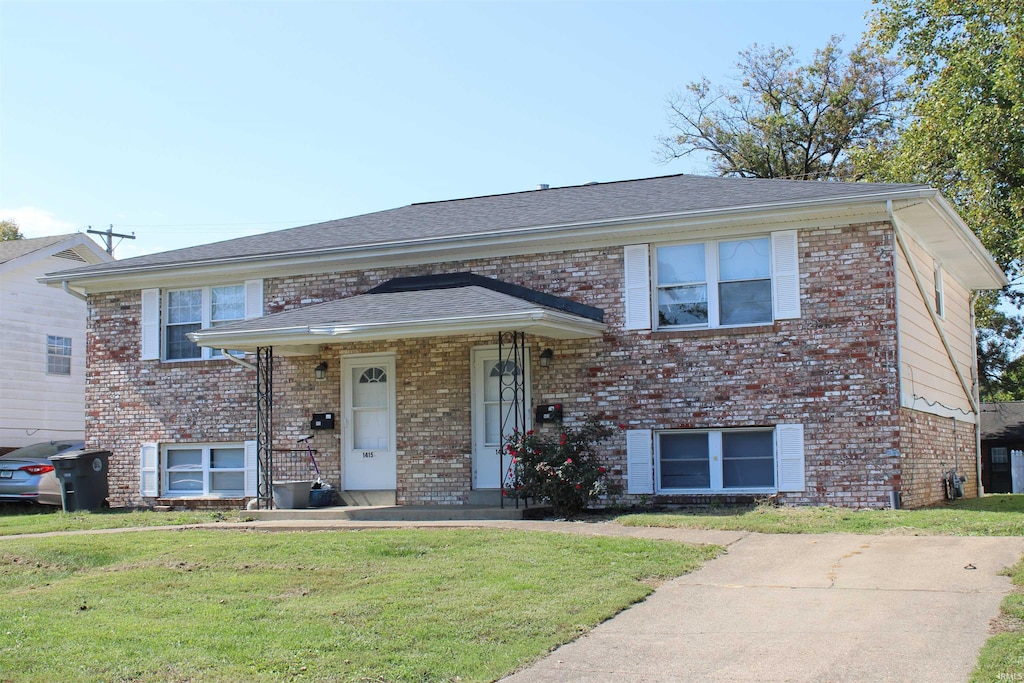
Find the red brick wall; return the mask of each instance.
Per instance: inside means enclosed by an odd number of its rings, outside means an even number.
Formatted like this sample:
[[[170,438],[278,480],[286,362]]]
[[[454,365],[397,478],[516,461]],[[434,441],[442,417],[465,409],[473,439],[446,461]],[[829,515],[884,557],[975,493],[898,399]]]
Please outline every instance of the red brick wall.
[[[945,472],[955,467],[960,475],[967,478],[963,485],[965,497],[976,497],[978,493],[976,449],[976,429],[975,424],[903,408],[900,412],[901,431],[900,436],[902,494],[900,503],[907,508],[925,507],[946,501],[943,479]]]
[[[510,258],[268,279],[264,284],[267,313],[361,293],[392,277],[468,270],[603,308],[608,331],[601,339],[565,341],[532,338],[533,403],[563,403],[568,421],[601,412],[610,423],[657,429],[748,427],[800,422],[806,426],[807,491],[779,496],[787,503],[884,506],[900,481],[900,416],[898,408],[892,233],[883,224],[800,232],[802,318],[748,329],[677,332],[623,332],[622,248],[614,247]],[[254,373],[223,360],[172,364],[138,360],[140,298],[137,290],[90,297],[88,432],[89,445],[114,450],[111,489],[116,504],[138,503],[138,444],[155,441],[240,441],[254,438]],[[398,401],[398,498],[400,503],[461,503],[467,499],[471,472],[470,349],[496,340],[481,336],[324,346],[318,358],[275,358],[274,448],[296,449],[295,437],[307,433],[311,413],[340,411],[340,353],[396,352]],[[340,475],[339,430],[315,433],[313,444],[326,479],[335,483]],[[276,476],[300,476],[310,472],[306,458],[276,454]],[[605,449],[612,471],[624,472],[624,434],[618,433]],[[312,368],[323,359],[329,360],[328,380],[315,382]],[[539,368],[535,359],[548,346],[556,353],[550,368]]]

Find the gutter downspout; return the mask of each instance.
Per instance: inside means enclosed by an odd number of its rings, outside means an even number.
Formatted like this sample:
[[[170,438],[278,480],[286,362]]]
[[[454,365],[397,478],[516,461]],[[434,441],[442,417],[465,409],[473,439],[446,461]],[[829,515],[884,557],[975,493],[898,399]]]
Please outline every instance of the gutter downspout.
[[[221,352],[224,358],[226,358],[235,363],[247,369],[251,370],[255,370],[257,369],[255,365],[251,363],[236,357],[227,350],[225,349],[220,349]]]
[[[977,336],[975,305],[980,295],[979,291],[971,294],[970,305],[970,322],[972,333],[972,369],[974,396],[980,409],[980,375],[978,369]],[[981,437],[980,410],[976,415],[975,429],[977,482],[977,495],[980,499],[984,495],[982,478]]]
[[[923,301],[958,379],[973,411],[978,419],[980,412],[975,395],[974,389],[964,376],[955,359],[955,355],[943,330],[939,319],[930,301],[928,292],[926,288],[907,245],[898,221],[892,208],[892,200],[886,200],[886,207],[897,241],[911,271]]]
[[[65,292],[83,301],[88,301],[87,296],[77,291],[71,289],[67,280],[62,280],[62,287]]]

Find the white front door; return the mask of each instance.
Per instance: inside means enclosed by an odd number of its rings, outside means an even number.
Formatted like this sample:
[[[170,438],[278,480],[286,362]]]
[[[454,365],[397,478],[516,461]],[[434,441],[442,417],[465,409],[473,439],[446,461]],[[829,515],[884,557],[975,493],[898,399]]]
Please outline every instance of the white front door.
[[[529,350],[525,351],[525,367],[519,367],[513,360],[499,360],[497,348],[480,348],[472,351],[472,379],[473,463],[473,489],[496,489],[501,487],[502,480],[509,473],[510,458],[506,453],[499,454],[501,434],[510,435],[514,426],[512,409],[515,398],[514,384],[519,384],[523,390],[520,396],[526,407],[526,425],[522,426],[524,430],[530,428],[529,363]]]
[[[395,377],[395,356],[389,355],[349,356],[342,359],[343,383],[343,488],[347,490],[396,490],[397,474],[396,464]]]

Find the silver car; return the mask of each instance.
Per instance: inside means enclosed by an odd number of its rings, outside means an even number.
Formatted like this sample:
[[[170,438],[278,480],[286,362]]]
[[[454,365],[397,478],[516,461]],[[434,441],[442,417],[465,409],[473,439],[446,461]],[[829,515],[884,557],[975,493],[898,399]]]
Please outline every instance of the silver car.
[[[62,505],[60,486],[54,473],[54,467],[48,457],[61,453],[84,449],[84,441],[48,441],[34,444],[20,448],[0,456],[0,502],[32,502],[49,505]]]

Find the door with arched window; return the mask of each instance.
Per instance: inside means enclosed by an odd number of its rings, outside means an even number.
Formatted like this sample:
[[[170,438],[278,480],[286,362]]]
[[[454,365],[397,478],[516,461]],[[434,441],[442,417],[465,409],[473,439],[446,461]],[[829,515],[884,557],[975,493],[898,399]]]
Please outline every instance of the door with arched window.
[[[500,359],[497,348],[479,348],[473,350],[472,359],[473,478],[473,489],[497,489],[508,472],[511,458],[506,454],[499,454],[501,434],[511,434],[514,424],[512,414],[514,401],[525,403],[527,424],[522,428],[530,428],[529,363],[528,349],[524,351],[524,367],[520,367],[513,359]],[[519,393],[514,390],[517,385],[522,389]]]
[[[391,490],[396,488],[395,359],[393,355],[344,357],[343,368],[343,486],[345,490]]]

